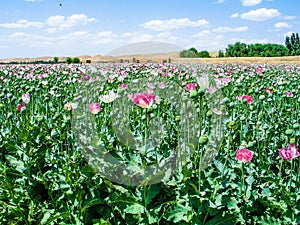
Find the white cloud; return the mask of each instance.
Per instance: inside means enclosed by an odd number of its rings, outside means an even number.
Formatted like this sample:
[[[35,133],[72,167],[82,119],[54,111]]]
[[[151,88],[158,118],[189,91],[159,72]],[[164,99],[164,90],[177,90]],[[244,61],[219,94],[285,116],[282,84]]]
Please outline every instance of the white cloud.
[[[91,22],[97,22],[97,19],[93,18],[89,18],[84,14],[74,14],[69,17],[67,17],[59,15],[49,17],[46,21],[46,23],[50,26],[58,27],[61,30],[79,25],[85,25]]]
[[[286,38],[284,37],[288,36],[290,36],[288,37],[293,36],[291,35],[295,32],[292,31],[288,31],[290,32],[286,32],[279,36]]]
[[[65,20],[65,16],[57,15],[56,16],[52,16],[47,19],[46,21],[48,25],[53,26],[60,26]]]
[[[121,37],[124,38],[132,38],[136,36],[141,35],[139,32],[123,32],[125,33],[121,34]]]
[[[232,14],[230,17],[232,18],[236,18],[240,15],[237,13]]]
[[[26,2],[41,2],[43,0],[23,0]]]
[[[46,32],[50,34],[56,33],[58,30],[57,28],[49,28],[45,30],[47,31]]]
[[[252,10],[248,12],[242,14],[239,16],[243,19],[254,21],[265,21],[279,16],[282,14],[276,9],[272,9],[274,8],[269,9],[263,8],[259,8],[261,9],[253,10]]]
[[[168,38],[172,35],[171,34],[170,32],[162,32],[158,34],[157,33],[156,37],[161,38]]]
[[[211,31],[207,30],[202,30],[204,31],[201,31],[197,33],[192,36],[194,38],[205,37],[211,34]]]
[[[26,39],[32,37],[32,36],[27,33],[23,32],[16,32],[10,35],[11,38],[15,38]]]
[[[81,45],[81,47],[87,47],[94,48],[98,46],[99,45],[113,43],[117,40],[113,38],[118,35],[112,33],[111,31],[106,31],[95,34],[88,31],[76,31],[78,32],[73,32],[50,39],[53,43],[54,40],[62,46],[73,46],[80,41]]]
[[[85,31],[75,31],[77,32],[72,32],[67,35],[66,36],[68,40],[70,38],[75,39],[86,38],[87,36],[88,34],[89,36],[89,32]]]
[[[261,43],[262,44],[270,43],[270,40],[266,39],[250,39],[236,38],[232,38],[231,40],[230,38],[230,43],[234,43],[239,42],[249,44]]]
[[[88,18],[86,15],[82,14],[74,14],[69,17],[61,16],[62,15],[53,16],[49,17],[45,22],[31,21],[25,20],[27,19],[22,19],[12,23],[4,23],[0,24],[0,27],[5,28],[16,29],[37,28],[41,28],[46,25],[59,29],[52,29],[54,28],[46,29],[46,32],[51,33],[53,33],[59,30],[62,30],[66,28],[73,27],[79,25],[85,25],[88,23],[97,21],[97,19],[93,18]]]
[[[154,40],[154,36],[150,34],[143,34],[136,36],[132,38],[130,38],[132,39],[128,41],[131,43],[138,42],[150,41]]]
[[[245,6],[254,6],[259,4],[263,1],[261,0],[241,0],[242,5]]]
[[[204,50],[213,51],[225,48],[226,46],[225,42],[224,41],[224,36],[222,35],[216,35],[212,33],[204,32],[203,33],[203,34],[206,33],[208,34],[201,36],[201,33],[194,34],[193,37],[196,39],[190,40],[186,40],[189,42],[188,47],[194,47],[200,51]]]
[[[153,30],[160,31],[176,29],[187,27],[195,27],[208,25],[209,23],[208,21],[204,19],[195,21],[192,21],[188,18],[181,18],[177,19],[173,18],[174,19],[164,20],[152,20],[143,24],[141,24],[142,27]]]
[[[106,44],[116,43],[116,40],[112,38],[100,38],[100,39],[93,41],[93,44],[97,45],[101,45]]]
[[[280,18],[287,20],[292,20],[296,18],[296,16],[283,16]]]
[[[225,1],[223,0],[216,0],[216,1],[212,3],[216,4],[221,4]]]
[[[122,40],[122,42],[126,43],[150,41],[159,41],[174,42],[178,41],[178,37],[176,36],[171,35],[171,33],[169,32],[161,32],[155,35],[153,34],[138,32],[124,32],[126,33],[122,33],[119,37],[119,40]]]
[[[293,27],[291,25],[285,22],[279,22],[275,24],[274,27],[279,29],[282,28],[286,28]]]
[[[16,21],[18,22],[12,23],[8,23],[0,24],[0,27],[5,28],[19,29],[32,28],[30,27],[36,28],[40,28],[44,26],[44,23],[40,22],[31,22],[24,19],[20,20]]]
[[[223,26],[219,27],[213,30],[215,32],[224,32],[222,33],[227,32],[244,32],[248,30],[248,27],[247,26],[239,27],[231,28],[233,27],[221,27]]]
[[[100,32],[96,35],[99,37],[117,37],[117,34],[115,34],[111,31],[102,31],[104,32]]]
[[[160,32],[162,33],[158,33],[156,36],[156,39],[162,41],[168,41],[173,42],[179,39],[177,38],[179,37],[173,36],[172,36],[170,32]]]

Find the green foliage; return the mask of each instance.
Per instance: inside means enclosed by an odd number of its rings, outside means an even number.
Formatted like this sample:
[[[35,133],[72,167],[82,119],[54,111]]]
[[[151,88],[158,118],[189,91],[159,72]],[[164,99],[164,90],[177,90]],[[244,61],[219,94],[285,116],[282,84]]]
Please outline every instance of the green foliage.
[[[72,61],[74,63],[80,63],[80,59],[78,57],[74,57]]]
[[[209,52],[205,50],[198,52],[199,51],[195,48],[193,47],[187,50],[184,50],[180,52],[180,57],[185,58],[198,58],[196,57],[205,58],[210,58],[210,56]]]
[[[66,63],[71,64],[73,61],[74,60],[70,57],[67,57],[66,59]]]
[[[293,56],[300,55],[300,39],[298,33],[293,33],[290,37],[286,35],[285,45],[275,44],[267,43],[269,44],[263,44],[257,43],[253,44],[249,44],[238,42],[233,44],[229,44],[225,50],[225,54],[222,50],[219,50],[218,57],[225,57],[223,56],[230,57],[274,57],[289,56]],[[201,58],[205,58],[210,57],[209,53],[205,50],[198,52],[196,48],[192,47],[191,49],[180,51],[180,57],[191,58],[196,58],[197,56]]]
[[[211,57],[208,51],[204,50],[202,51],[201,51],[197,53],[198,57],[203,58],[210,58]]]
[[[198,53],[198,50],[195,48],[193,47],[187,50],[194,52],[197,56]]]
[[[59,58],[55,56],[53,59],[53,60],[56,64],[59,60]]]
[[[219,50],[218,53],[218,57],[220,58],[225,57],[225,55],[223,51],[221,50]]]
[[[226,57],[246,57],[248,55],[247,46],[245,43],[237,42],[234,44],[229,44],[227,48],[226,49],[226,54],[225,52]]]
[[[228,57],[272,57],[287,56],[288,54],[288,50],[285,46],[277,44],[250,44],[248,45],[244,43],[236,42],[238,43],[228,45],[225,55]]]
[[[285,45],[288,50],[289,55],[296,56],[296,55],[300,55],[300,43],[299,34],[297,33],[292,33],[291,37],[287,36],[286,35]]]
[[[194,51],[190,50],[184,50],[180,52],[180,57],[183,58],[197,58],[198,56]]]
[[[288,51],[286,47],[282,45],[276,44],[251,44],[249,45],[248,46],[248,56],[263,57],[275,57],[286,56],[288,55]]]

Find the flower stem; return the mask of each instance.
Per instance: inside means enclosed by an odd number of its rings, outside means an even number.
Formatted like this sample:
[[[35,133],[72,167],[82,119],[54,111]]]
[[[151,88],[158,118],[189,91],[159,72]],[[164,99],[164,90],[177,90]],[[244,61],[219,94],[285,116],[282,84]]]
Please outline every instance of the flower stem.
[[[241,193],[243,198],[242,199],[243,203],[241,204],[243,204],[242,209],[242,214],[245,221],[246,221],[246,209],[245,211],[246,204],[245,206],[244,202],[246,198],[246,193],[245,182],[244,167],[244,162],[242,162],[241,173],[242,171],[242,178]]]

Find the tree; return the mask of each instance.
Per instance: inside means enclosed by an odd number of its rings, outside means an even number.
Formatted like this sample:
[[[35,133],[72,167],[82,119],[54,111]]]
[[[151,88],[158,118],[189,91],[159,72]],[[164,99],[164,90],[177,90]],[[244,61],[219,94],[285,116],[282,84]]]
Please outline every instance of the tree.
[[[264,52],[264,48],[262,44],[258,43],[254,44],[249,44],[248,47],[248,56],[253,57],[258,57],[262,56],[263,52]]]
[[[78,57],[74,57],[72,61],[74,63],[80,63],[80,59]]]
[[[193,47],[187,50],[194,52],[197,56],[198,52],[197,49]]]
[[[299,35],[300,34],[296,33],[295,42],[295,55],[300,55],[300,42]]]
[[[292,51],[292,46],[291,41],[289,36],[286,36],[285,45],[288,50],[289,55],[291,55]]]
[[[59,60],[59,58],[55,56],[53,59],[56,64]]]
[[[195,54],[195,52],[190,50],[184,50],[180,52],[180,57],[183,58],[197,58],[198,56],[199,55]]]
[[[291,37],[287,36],[286,35],[285,45],[288,50],[289,55],[293,56],[298,55],[300,55],[300,45],[299,34],[297,33],[292,33]]]
[[[248,56],[247,45],[245,43],[237,42],[236,43],[232,45],[233,44],[229,44],[228,47],[227,49],[226,47],[226,56],[231,57],[243,57]]]
[[[283,45],[277,44],[269,44],[271,43],[265,44],[259,44],[261,43],[251,44],[247,45],[243,43],[237,42],[238,43],[228,45],[226,49],[226,56],[231,57],[246,57],[244,56],[253,57],[270,57],[281,56],[285,56],[289,55],[289,51],[288,48]],[[289,41],[287,38],[286,42],[288,43]]]
[[[67,57],[66,59],[66,63],[71,64],[72,62],[72,58],[71,57]]]
[[[223,50],[219,50],[218,53],[218,57],[221,58],[225,56]]]
[[[197,53],[197,55],[201,58],[210,58],[211,57],[208,51],[206,50],[204,50]]]

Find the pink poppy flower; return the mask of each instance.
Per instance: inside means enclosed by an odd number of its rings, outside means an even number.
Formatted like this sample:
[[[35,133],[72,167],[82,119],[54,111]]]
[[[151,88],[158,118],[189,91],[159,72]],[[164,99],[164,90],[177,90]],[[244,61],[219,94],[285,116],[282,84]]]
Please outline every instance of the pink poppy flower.
[[[196,86],[197,87],[195,83],[190,83],[186,84],[186,87],[189,92],[193,91],[191,90],[196,90]]]
[[[253,103],[253,99],[252,96],[242,95],[244,96],[237,96],[238,101],[239,100],[244,100],[242,101],[246,100],[247,104],[249,104]]]
[[[160,104],[161,98],[159,96],[155,96],[155,102],[158,104]]]
[[[148,88],[153,89],[154,88],[154,84],[153,83],[149,83],[147,84]]]
[[[137,93],[131,96],[132,101],[138,106],[142,107],[143,108],[150,108],[154,102],[154,95],[152,94],[147,93],[143,92],[145,93]]]
[[[288,148],[283,148],[279,149],[279,153],[282,158],[286,160],[292,160],[294,158],[298,157],[299,155],[298,149],[295,146],[295,144],[290,144],[289,143]]]
[[[251,161],[253,156],[253,152],[247,149],[240,149],[236,151],[236,159],[244,163],[247,162]]]
[[[264,71],[262,67],[257,67],[256,69],[256,73],[261,74],[263,74]]]
[[[215,93],[217,89],[215,87],[212,86],[208,87],[209,94],[210,92],[211,94]]]
[[[166,87],[165,83],[161,83],[163,82],[157,84],[157,85],[160,89],[164,89]]]
[[[118,86],[120,89],[126,89],[127,87],[127,85],[123,83]]]
[[[83,76],[85,77],[83,77],[85,81],[89,81],[90,80],[90,76],[86,75]]]
[[[154,90],[150,88],[148,88],[147,91],[149,94],[154,94]]]
[[[22,108],[26,108],[26,104],[22,103],[24,104],[18,104],[17,107],[17,111],[20,112]]]
[[[28,93],[26,93],[22,95],[22,99],[25,104],[26,102],[26,104],[30,102],[30,94]]]
[[[265,90],[267,94],[272,94],[272,90],[271,92],[270,88],[266,88]]]
[[[292,92],[287,92],[285,93],[287,97],[293,97],[294,96]]]
[[[89,109],[91,113],[96,114],[102,110],[102,109],[99,104],[100,103],[92,103],[90,104],[89,105]]]

